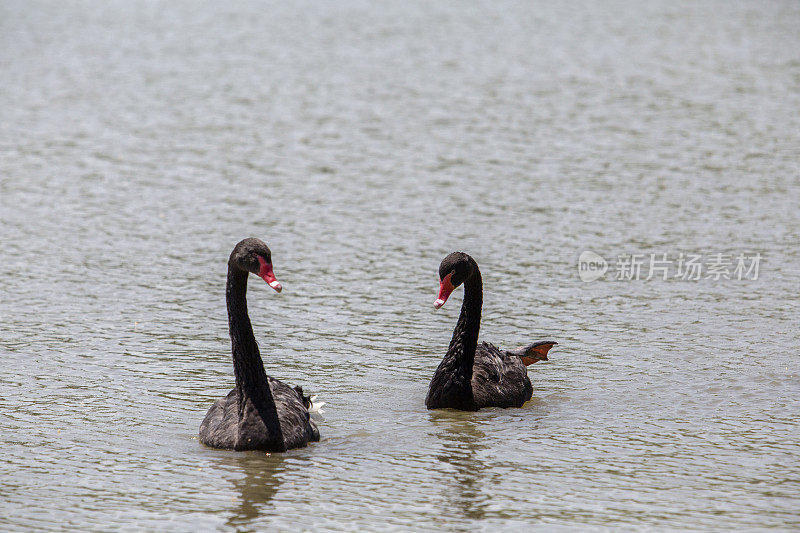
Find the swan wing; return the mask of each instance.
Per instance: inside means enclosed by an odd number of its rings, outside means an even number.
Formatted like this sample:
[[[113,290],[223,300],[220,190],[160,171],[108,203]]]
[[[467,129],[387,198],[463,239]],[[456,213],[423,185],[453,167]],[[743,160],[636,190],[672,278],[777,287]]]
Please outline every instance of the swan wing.
[[[500,350],[491,343],[480,343],[476,350],[473,372],[472,385],[475,401],[479,407],[520,407],[532,397],[532,386],[527,374],[527,370],[520,358]]]
[[[208,411],[200,427],[199,434],[199,441],[207,446],[225,449],[234,449],[236,442],[238,418],[237,408],[238,396],[234,388],[228,395],[216,401]]]
[[[319,432],[314,422],[311,418],[307,407],[301,392],[294,388],[270,376],[269,381],[281,428],[281,432],[287,449],[305,446],[310,441],[319,441]]]

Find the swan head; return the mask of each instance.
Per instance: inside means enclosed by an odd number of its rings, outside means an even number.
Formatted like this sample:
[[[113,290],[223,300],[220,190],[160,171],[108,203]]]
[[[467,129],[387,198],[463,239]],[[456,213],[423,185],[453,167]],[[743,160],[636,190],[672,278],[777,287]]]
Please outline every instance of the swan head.
[[[476,263],[468,254],[461,252],[453,252],[444,258],[441,263],[439,268],[440,286],[438,296],[434,303],[434,307],[438,309],[443,306],[452,292],[474,274]]]
[[[271,258],[271,252],[267,245],[262,241],[256,238],[249,238],[243,240],[238,243],[231,254],[229,262],[244,271],[252,273],[260,277],[272,288],[277,292],[281,292],[282,287],[274,275]]]

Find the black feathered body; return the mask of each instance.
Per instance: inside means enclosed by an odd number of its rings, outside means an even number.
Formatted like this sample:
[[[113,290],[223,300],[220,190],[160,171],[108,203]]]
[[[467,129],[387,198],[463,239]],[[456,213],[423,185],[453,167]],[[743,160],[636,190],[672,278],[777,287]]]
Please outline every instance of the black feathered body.
[[[532,385],[527,373],[527,368],[518,356],[506,351],[502,351],[492,344],[483,342],[477,346],[471,383],[474,399],[478,407],[520,407],[532,397]]]
[[[476,348],[471,376],[467,376],[461,369],[456,358],[447,354],[437,369],[431,382],[426,402],[427,409],[449,408],[472,411],[485,407],[520,407],[532,397],[532,385],[527,373],[527,368],[522,362],[519,356],[511,352],[501,350],[491,343],[481,342]]]
[[[203,444],[216,448],[239,450],[255,449],[269,451],[281,451],[304,446],[311,441],[319,441],[319,432],[314,422],[309,416],[307,400],[297,390],[274,378],[268,377],[269,384],[274,401],[280,429],[275,435],[268,427],[253,401],[246,399],[242,406],[242,416],[239,415],[240,395],[235,387],[228,395],[216,401],[209,410],[200,427],[200,440]]]

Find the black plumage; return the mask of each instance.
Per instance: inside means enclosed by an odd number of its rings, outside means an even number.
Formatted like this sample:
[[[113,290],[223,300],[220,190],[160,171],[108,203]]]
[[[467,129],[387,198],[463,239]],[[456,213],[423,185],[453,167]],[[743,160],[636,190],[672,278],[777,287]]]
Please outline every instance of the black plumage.
[[[440,266],[440,293],[435,305],[440,308],[456,287],[463,284],[465,293],[460,315],[447,352],[432,378],[426,400],[427,409],[450,408],[464,410],[477,410],[483,407],[520,407],[532,397],[532,385],[527,373],[526,365],[539,360],[547,360],[547,351],[556,343],[552,341],[538,342],[514,351],[504,351],[489,343],[478,343],[482,305],[482,278],[477,264],[471,256],[461,252],[455,252],[445,257]]]
[[[272,273],[271,252],[264,242],[251,238],[239,242],[232,252],[228,264],[226,296],[236,386],[227,396],[216,401],[209,410],[200,427],[199,436],[201,443],[211,447],[238,450],[282,451],[306,446],[309,441],[319,441],[319,432],[309,413],[310,403],[299,387],[294,388],[266,375],[247,311],[246,293],[248,273],[253,273],[260,276],[278,292],[282,289]]]

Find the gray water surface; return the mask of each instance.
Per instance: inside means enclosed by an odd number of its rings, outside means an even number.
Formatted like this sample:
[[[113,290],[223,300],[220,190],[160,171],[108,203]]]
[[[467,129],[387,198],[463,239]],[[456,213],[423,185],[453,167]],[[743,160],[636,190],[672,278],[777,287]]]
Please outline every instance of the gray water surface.
[[[800,329],[797,322],[800,267],[800,6],[795,2],[589,2],[565,5],[533,2],[262,3],[124,2],[40,3],[10,0],[0,7],[0,529],[403,530],[636,529],[800,528]],[[268,241],[284,292],[277,294],[253,277],[248,305],[268,373],[328,401],[321,442],[286,454],[238,453],[205,449],[195,437],[205,411],[233,385],[224,297],[226,262],[233,244],[250,235]],[[530,367],[535,396],[523,409],[427,412],[423,403],[429,379],[447,347],[462,300],[460,289],[442,310],[433,312],[439,260],[457,248],[471,253],[482,267],[485,289],[482,338],[509,348],[546,337],[559,341],[548,362]],[[577,256],[590,249],[613,263],[619,254],[762,253],[759,279],[617,281],[612,273],[589,284],[578,279]]]

